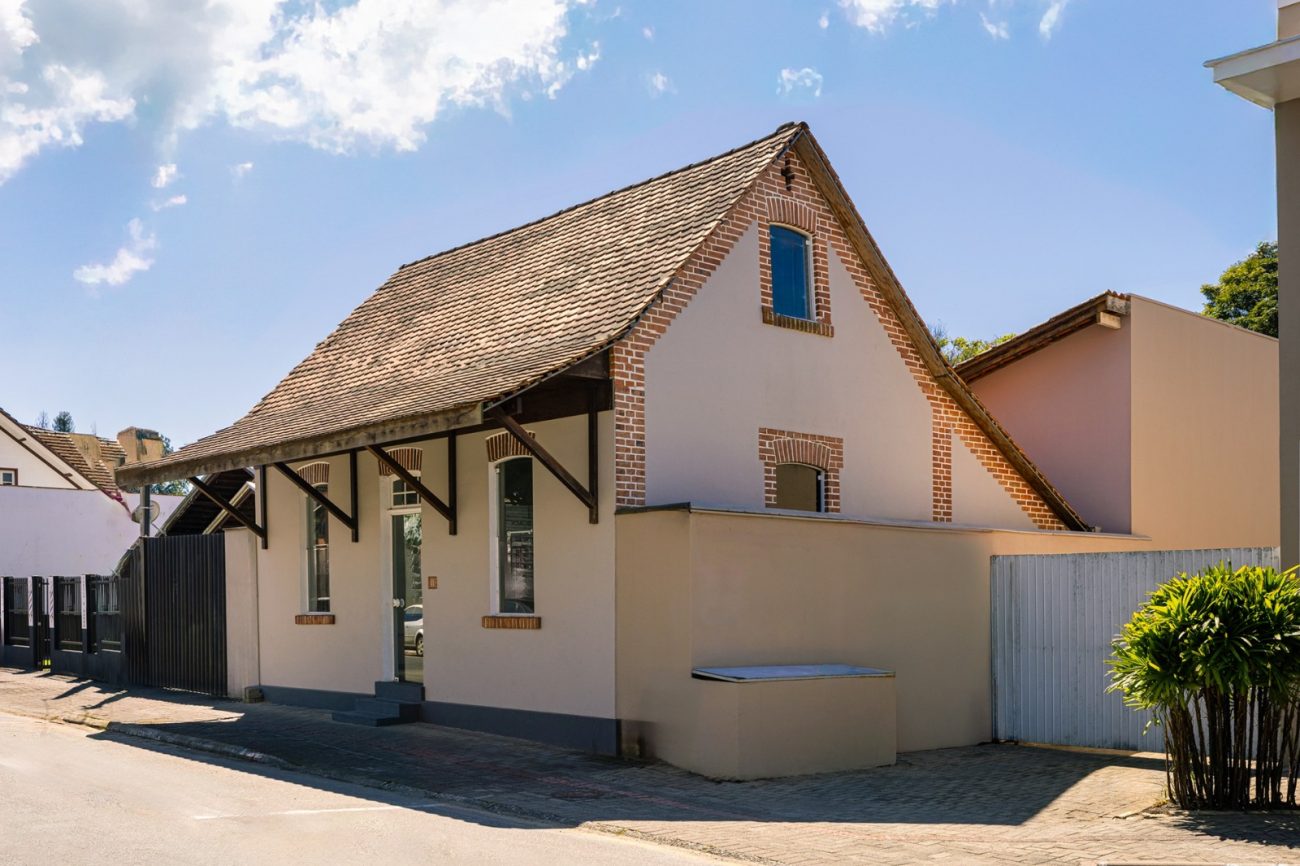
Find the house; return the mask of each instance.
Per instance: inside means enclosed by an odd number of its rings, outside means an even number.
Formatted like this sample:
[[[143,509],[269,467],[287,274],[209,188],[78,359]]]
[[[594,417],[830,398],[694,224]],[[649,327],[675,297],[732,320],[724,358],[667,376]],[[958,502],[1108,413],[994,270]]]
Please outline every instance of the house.
[[[169,456],[119,468],[118,483],[134,485],[256,467],[256,523],[225,531],[228,577],[243,589],[228,595],[228,614],[252,633],[237,664],[269,700],[336,709],[341,719],[384,723],[413,718],[619,754],[653,755],[715,777],[744,778],[889,763],[897,751],[973,743],[990,737],[989,555],[1138,548],[1151,540],[1102,533],[1060,493],[946,364],[808,127],[792,123],[742,147],[515,228],[402,266],[241,419]]]
[[[1281,491],[1280,495],[1281,555],[1283,566],[1300,563],[1300,379],[1295,372],[1300,369],[1300,0],[1278,0],[1277,41],[1208,62],[1216,82],[1231,92],[1273,111],[1276,134],[1277,214],[1279,254],[1279,440]]]
[[[1278,416],[1278,340],[1148,298],[1107,292],[1093,298],[957,366],[957,372],[1017,442],[1075,506],[1103,531],[1148,536],[1163,549],[1279,546],[1279,468],[1276,444]]]
[[[138,505],[138,494],[119,489],[113,475],[118,466],[147,455],[162,456],[161,439],[152,434],[158,445],[151,451],[139,447],[136,427],[122,432],[119,442],[87,434],[59,432],[23,424],[0,408],[0,576],[107,574],[140,532],[132,513]],[[167,514],[181,497],[157,496],[157,521]]]

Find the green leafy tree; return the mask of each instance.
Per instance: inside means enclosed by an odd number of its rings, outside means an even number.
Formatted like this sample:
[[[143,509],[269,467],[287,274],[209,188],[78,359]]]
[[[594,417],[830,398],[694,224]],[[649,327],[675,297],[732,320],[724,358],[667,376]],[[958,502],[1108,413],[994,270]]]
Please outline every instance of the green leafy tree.
[[[54,417],[53,424],[53,428],[56,432],[67,433],[75,432],[75,424],[70,413],[65,410],[60,412]]]
[[[1250,807],[1295,807],[1300,770],[1300,582],[1294,569],[1284,572],[1257,566],[1234,569],[1222,563],[1195,575],[1181,574],[1158,587],[1132,616],[1112,645],[1110,691],[1120,691],[1127,706],[1150,710],[1165,734],[1167,781],[1170,800],[1185,808],[1240,809]]]
[[[1013,332],[987,340],[961,337],[950,337],[944,324],[938,323],[930,330],[941,352],[951,365],[956,365],[968,360],[983,352],[1015,337]]]
[[[1216,284],[1204,284],[1200,290],[1206,301],[1203,314],[1273,337],[1278,336],[1278,247],[1276,242],[1260,242],[1253,253],[1225,270]]]

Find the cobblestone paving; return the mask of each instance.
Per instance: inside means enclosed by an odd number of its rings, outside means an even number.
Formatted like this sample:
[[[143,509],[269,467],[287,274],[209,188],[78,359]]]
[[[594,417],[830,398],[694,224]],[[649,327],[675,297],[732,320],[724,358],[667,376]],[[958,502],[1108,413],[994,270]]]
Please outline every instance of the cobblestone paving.
[[[749,783],[716,783],[661,764],[627,763],[511,739],[426,725],[373,729],[333,723],[325,712],[287,707],[220,702],[152,690],[117,691],[97,683],[5,670],[0,672],[0,711],[92,724],[129,723],[269,754],[311,774],[374,785],[412,788],[489,809],[709,851],[727,857],[770,864],[1037,863],[1300,863],[1300,814],[1196,814],[1153,808],[1160,796],[1164,772],[1157,757],[1122,757],[1008,746],[984,746],[906,754],[891,768]]]

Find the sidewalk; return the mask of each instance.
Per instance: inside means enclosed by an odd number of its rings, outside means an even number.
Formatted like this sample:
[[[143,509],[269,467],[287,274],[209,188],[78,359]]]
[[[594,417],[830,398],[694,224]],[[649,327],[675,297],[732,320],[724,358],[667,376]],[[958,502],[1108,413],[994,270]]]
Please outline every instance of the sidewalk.
[[[251,760],[248,772],[257,772],[257,761],[290,767],[313,775],[388,789],[402,788],[495,812],[642,838],[759,863],[911,863],[943,860],[964,863],[1090,863],[1095,862],[1300,863],[1300,815],[1185,814],[1152,807],[1159,797],[1164,771],[1159,760],[1003,746],[982,746],[903,755],[896,766],[869,771],[746,783],[716,783],[661,764],[632,764],[511,739],[421,724],[375,729],[334,723],[325,712],[266,704],[246,705],[148,689],[114,690],[97,683],[0,669],[0,711],[107,728],[109,735],[148,736]]]

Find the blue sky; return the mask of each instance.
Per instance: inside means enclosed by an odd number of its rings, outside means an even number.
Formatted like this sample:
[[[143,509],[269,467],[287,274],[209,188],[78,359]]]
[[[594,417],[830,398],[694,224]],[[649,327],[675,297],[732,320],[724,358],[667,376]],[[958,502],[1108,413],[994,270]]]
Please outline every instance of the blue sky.
[[[1276,232],[1271,114],[1215,88],[1203,61],[1272,40],[1275,0],[888,0],[654,2],[538,0],[352,0],[315,5],[277,0],[0,0],[0,406],[25,421],[67,408],[82,430],[108,435],[135,423],[186,443],[238,418],[399,265],[744,143],[788,120],[807,120],[923,317],[968,337],[1020,330],[1102,290],[1131,291],[1199,310],[1198,287]]]

